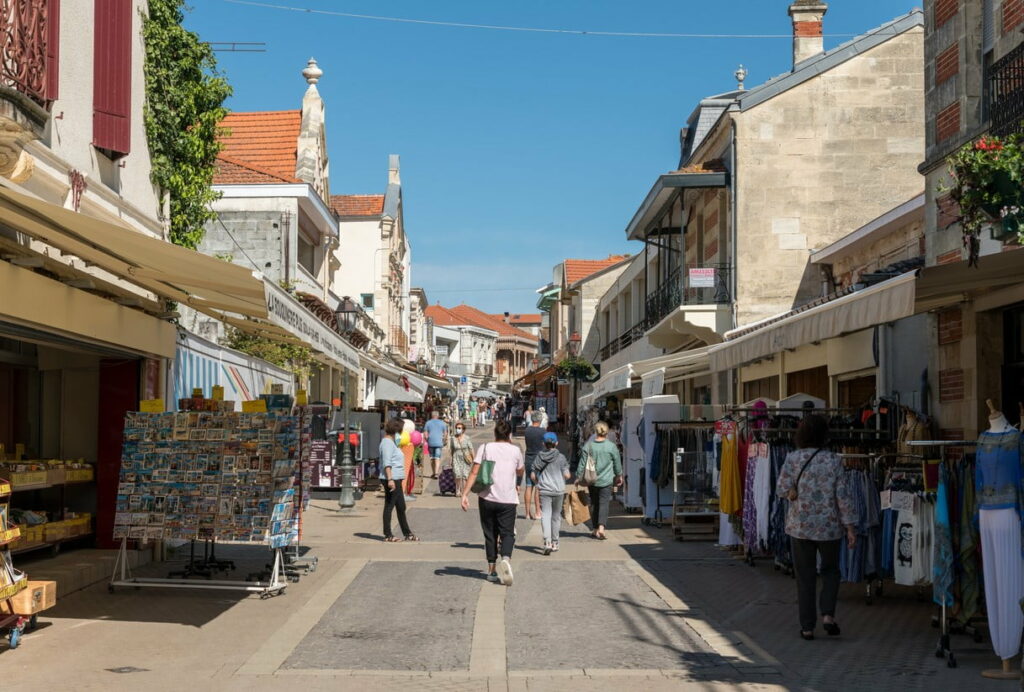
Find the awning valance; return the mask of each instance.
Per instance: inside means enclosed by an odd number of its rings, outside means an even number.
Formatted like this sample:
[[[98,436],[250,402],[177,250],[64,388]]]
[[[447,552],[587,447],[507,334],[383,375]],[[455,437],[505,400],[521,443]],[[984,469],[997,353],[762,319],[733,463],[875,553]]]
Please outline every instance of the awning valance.
[[[918,271],[913,271],[829,302],[786,316],[780,316],[774,321],[770,320],[760,327],[709,349],[711,372],[722,372],[776,353],[908,317],[915,313],[915,286]]]
[[[611,371],[596,381],[590,394],[596,399],[596,398],[627,390],[631,388],[634,374],[631,364],[628,363]]]

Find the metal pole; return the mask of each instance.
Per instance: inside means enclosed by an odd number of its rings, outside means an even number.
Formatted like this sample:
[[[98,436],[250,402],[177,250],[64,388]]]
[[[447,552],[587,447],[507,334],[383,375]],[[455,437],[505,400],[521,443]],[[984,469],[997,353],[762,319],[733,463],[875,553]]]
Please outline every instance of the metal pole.
[[[349,437],[350,429],[350,403],[348,393],[348,373],[343,370],[343,397],[344,415],[342,443],[338,453],[340,457],[340,464],[342,472],[342,481],[338,504],[341,509],[353,509],[355,504],[354,485],[354,468]]]
[[[572,380],[573,384],[572,389],[572,414],[570,422],[570,466],[574,473],[578,464],[578,423],[577,419],[578,415],[578,400],[577,396],[578,378],[574,373]]]

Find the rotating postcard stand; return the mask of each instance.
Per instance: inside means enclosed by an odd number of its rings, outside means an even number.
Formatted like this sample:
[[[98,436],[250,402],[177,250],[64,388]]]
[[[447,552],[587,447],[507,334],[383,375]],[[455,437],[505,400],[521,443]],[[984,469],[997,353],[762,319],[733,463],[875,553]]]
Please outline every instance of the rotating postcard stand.
[[[265,412],[241,413],[230,411],[184,411],[173,413],[127,413],[113,537],[122,541],[108,589],[112,592],[119,586],[170,588],[203,588],[254,592],[266,597],[283,593],[288,581],[284,549],[298,539],[298,509],[295,503],[298,441],[296,417]],[[127,554],[127,540],[149,541],[172,539],[192,541],[192,553],[186,569],[176,572],[181,578],[136,577],[132,573]],[[215,559],[212,551],[197,563],[193,548],[196,540],[214,544],[265,545],[274,551],[274,561],[263,571],[250,574],[250,581],[209,579],[210,575],[232,561]]]

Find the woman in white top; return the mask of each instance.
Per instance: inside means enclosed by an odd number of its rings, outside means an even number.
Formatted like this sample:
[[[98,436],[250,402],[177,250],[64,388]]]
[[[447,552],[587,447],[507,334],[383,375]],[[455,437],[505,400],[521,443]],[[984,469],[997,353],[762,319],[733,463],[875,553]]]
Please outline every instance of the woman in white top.
[[[504,421],[498,421],[494,427],[495,442],[482,444],[476,454],[472,469],[462,492],[461,504],[463,511],[468,511],[469,505],[468,495],[479,473],[482,461],[488,460],[493,462],[492,484],[479,494],[478,501],[481,527],[483,531],[488,568],[487,580],[511,586],[513,577],[510,561],[515,541],[514,535],[518,501],[516,476],[522,476],[525,468],[524,459],[520,447],[510,442],[511,427]],[[498,560],[498,539],[500,535],[501,560]]]

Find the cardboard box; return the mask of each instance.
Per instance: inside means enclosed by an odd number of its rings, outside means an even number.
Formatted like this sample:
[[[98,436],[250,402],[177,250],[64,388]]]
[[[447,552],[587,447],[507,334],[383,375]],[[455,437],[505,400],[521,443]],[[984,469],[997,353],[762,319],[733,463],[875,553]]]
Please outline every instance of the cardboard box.
[[[65,482],[75,482],[92,481],[94,477],[94,470],[91,468],[82,468],[80,469],[67,469],[65,472]]]
[[[10,598],[14,608],[14,613],[22,615],[31,615],[53,607],[56,603],[57,592],[56,587],[56,581],[36,581],[28,580],[28,586]],[[0,613],[9,614],[6,601],[0,603]]]
[[[68,527],[65,522],[61,521],[49,522],[42,525],[45,542],[51,542],[58,541],[68,537]]]
[[[40,485],[44,487],[47,483],[47,471],[36,471],[18,472],[10,473],[8,479],[15,488]]]
[[[62,466],[61,468],[52,468],[46,471],[47,484],[58,485],[65,483],[65,470]]]

